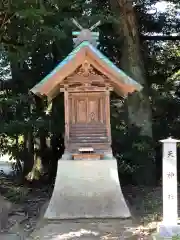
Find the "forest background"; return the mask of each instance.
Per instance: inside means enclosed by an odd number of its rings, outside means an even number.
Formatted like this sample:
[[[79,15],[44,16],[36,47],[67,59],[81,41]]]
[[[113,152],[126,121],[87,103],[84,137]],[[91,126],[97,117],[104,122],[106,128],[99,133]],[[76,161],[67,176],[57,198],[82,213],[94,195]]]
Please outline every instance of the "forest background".
[[[18,179],[22,181],[39,181],[49,183],[53,181],[56,173],[57,162],[64,150],[64,110],[63,95],[60,95],[49,104],[46,99],[40,99],[31,94],[29,90],[45,76],[62,60],[72,51],[73,47],[72,31],[77,30],[70,19],[75,18],[82,25],[87,28],[101,20],[101,24],[98,30],[100,34],[100,43],[98,48],[118,66],[138,82],[144,86],[144,90],[140,93],[136,93],[123,100],[112,93],[111,100],[111,112],[112,146],[114,154],[117,159],[120,178],[123,184],[153,185],[161,182],[162,168],[162,147],[159,140],[172,136],[178,139],[180,138],[180,1],[174,0],[161,2],[154,0],[139,0],[135,2],[126,0],[93,0],[89,1],[75,0],[47,0],[21,1],[2,0],[0,4],[0,113],[1,117],[0,128],[0,154],[9,153],[16,161],[15,167]],[[180,164],[178,164],[178,174],[180,177]],[[178,146],[178,160],[180,151]]]

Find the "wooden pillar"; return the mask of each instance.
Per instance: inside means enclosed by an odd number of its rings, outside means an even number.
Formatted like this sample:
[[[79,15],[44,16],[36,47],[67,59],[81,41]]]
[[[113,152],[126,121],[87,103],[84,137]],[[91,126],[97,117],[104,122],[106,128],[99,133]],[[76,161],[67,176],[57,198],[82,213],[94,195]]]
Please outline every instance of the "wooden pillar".
[[[100,119],[103,124],[104,124],[105,120],[104,119],[104,97],[101,97],[100,100]]]
[[[68,98],[69,96],[67,88],[65,86],[64,91],[64,106],[65,122],[65,146],[66,148],[69,141],[69,100]]]
[[[111,131],[110,116],[110,92],[108,88],[106,91],[105,105],[106,113],[106,122],[107,132],[108,140],[111,144]]]
[[[76,98],[72,97],[72,101],[71,105],[72,103],[71,107],[72,106],[71,110],[72,108],[71,112],[72,110],[71,117],[72,119],[71,120],[73,124],[75,123],[75,119],[76,111],[75,113],[76,108],[76,104],[75,99]]]

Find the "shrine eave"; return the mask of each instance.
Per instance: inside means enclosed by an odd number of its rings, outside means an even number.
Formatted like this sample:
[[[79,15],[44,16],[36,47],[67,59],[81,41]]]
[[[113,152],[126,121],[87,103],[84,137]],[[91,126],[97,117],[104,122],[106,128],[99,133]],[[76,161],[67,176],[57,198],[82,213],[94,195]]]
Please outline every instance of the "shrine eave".
[[[112,83],[114,84],[114,89],[119,95],[124,96],[129,95],[127,94],[136,91],[141,91],[143,87],[138,83],[130,77],[122,70],[115,66],[115,64],[111,61],[96,48],[87,41],[84,41],[78,46],[61,62],[43,79],[30,90],[33,93],[39,96],[55,97],[59,92],[58,86],[62,83],[64,79],[74,72],[78,67],[80,67],[83,62],[88,58],[90,59],[92,65],[100,71],[110,79],[112,79]]]

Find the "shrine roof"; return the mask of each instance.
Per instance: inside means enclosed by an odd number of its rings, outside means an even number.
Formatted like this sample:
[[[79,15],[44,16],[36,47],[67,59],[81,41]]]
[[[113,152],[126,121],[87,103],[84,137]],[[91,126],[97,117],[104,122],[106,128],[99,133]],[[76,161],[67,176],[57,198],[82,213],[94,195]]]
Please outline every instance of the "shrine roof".
[[[81,65],[88,55],[99,64],[98,66],[102,65],[100,69],[105,69],[101,72],[105,75],[112,76],[114,80],[117,90],[121,95],[126,95],[135,91],[141,91],[143,87],[137,82],[130,77],[123,71],[120,69],[110,60],[95,47],[86,40],[79,45],[61,62],[43,79],[30,90],[33,93],[39,96],[49,96],[59,85],[64,79],[74,72],[77,68],[81,66]],[[96,64],[94,67],[96,68]],[[119,87],[119,92],[118,90]]]

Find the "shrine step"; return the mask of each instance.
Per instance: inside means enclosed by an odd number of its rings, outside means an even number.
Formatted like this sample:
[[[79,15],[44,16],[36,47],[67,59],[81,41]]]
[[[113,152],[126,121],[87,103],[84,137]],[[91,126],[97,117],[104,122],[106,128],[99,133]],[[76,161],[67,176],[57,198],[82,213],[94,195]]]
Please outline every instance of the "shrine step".
[[[106,127],[104,126],[90,125],[92,126],[86,125],[82,125],[84,126],[72,126],[69,128],[74,129],[106,129]]]
[[[91,126],[98,126],[96,127],[103,126],[104,128],[105,124],[104,123],[98,122],[92,122],[90,123],[79,123],[71,124],[71,127],[78,127]]]
[[[89,144],[94,143],[107,143],[108,140],[104,139],[70,139],[70,141],[68,142],[73,143],[91,143]]]
[[[107,137],[105,136],[101,136],[93,135],[95,136],[90,136],[84,135],[86,136],[73,136],[70,138],[71,140],[75,139],[82,140],[86,139],[86,140],[90,139],[91,140],[96,139],[94,140],[99,139],[103,139],[104,140],[105,139],[106,141]]]
[[[73,133],[70,133],[70,138],[76,137],[81,138],[90,138],[88,137],[94,138],[92,137],[99,138],[97,137],[102,138],[107,137],[107,134],[103,133],[90,133],[88,134],[84,132],[82,133],[75,133],[77,134]]]
[[[71,126],[71,128],[79,128],[77,129],[86,128],[97,128],[95,129],[99,128],[100,129],[105,128],[105,125],[90,125],[86,124],[88,125],[82,125],[78,126],[78,125]]]
[[[97,131],[88,132],[84,130],[84,131],[81,132],[77,131],[70,131],[70,136],[93,136],[91,137],[96,136],[94,137],[98,136],[96,137],[100,136],[99,137],[103,136],[107,136],[107,132],[95,132]]]
[[[70,133],[75,133],[73,132],[79,133],[77,132],[82,133],[93,133],[91,134],[96,133],[105,133],[108,131],[105,129],[101,129],[97,128],[99,129],[93,129],[95,128],[89,129],[85,128],[81,129],[70,128]]]
[[[79,130],[80,131],[86,129],[87,130],[91,130],[89,131],[94,130],[102,130],[100,131],[104,130],[103,131],[105,130],[106,132],[106,128],[105,125],[93,124],[95,125],[89,124],[84,124],[82,125],[76,125],[70,126],[71,131],[72,130],[77,130],[75,131]]]

